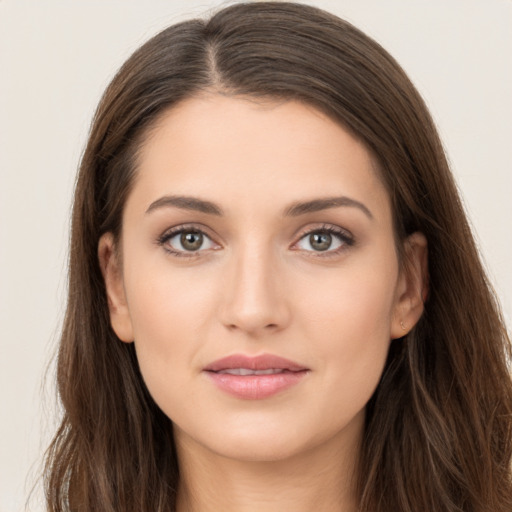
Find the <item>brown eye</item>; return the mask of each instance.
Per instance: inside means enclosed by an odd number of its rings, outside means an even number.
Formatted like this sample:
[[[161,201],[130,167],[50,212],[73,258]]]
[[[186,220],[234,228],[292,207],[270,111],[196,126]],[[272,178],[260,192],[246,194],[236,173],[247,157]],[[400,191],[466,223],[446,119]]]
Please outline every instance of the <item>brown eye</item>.
[[[200,230],[191,228],[181,228],[175,228],[165,233],[158,239],[158,243],[168,252],[175,256],[191,256],[196,255],[193,253],[201,254],[204,250],[213,249],[218,246],[212,241],[210,237]]]
[[[330,248],[332,241],[332,237],[330,233],[324,232],[317,232],[309,235],[309,242],[312,248],[318,251],[324,251]]]
[[[334,256],[346,249],[354,244],[354,239],[351,233],[339,227],[331,225],[325,225],[324,227],[311,230],[303,234],[296,245],[299,249],[308,253],[326,256]]]
[[[180,237],[180,241],[182,246],[185,250],[192,251],[197,251],[201,246],[203,242],[203,234],[199,232],[195,231],[185,232],[181,233]]]

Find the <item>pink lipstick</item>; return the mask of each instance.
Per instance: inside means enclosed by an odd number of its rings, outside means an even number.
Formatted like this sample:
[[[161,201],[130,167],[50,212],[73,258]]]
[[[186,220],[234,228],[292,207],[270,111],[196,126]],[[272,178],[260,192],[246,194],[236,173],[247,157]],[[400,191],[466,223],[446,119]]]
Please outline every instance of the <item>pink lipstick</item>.
[[[218,360],[206,366],[203,370],[219,389],[238,398],[251,400],[255,400],[267,398],[293,386],[301,381],[310,370],[299,364],[284,358],[269,354],[252,357],[240,354],[236,354]]]

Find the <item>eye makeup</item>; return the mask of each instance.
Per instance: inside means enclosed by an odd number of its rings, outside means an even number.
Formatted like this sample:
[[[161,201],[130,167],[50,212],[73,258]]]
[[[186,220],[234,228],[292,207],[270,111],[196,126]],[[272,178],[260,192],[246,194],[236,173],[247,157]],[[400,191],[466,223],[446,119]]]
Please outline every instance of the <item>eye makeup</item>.
[[[354,236],[347,230],[331,224],[324,224],[318,227],[307,229],[300,234],[298,241],[294,243],[291,249],[295,251],[302,251],[312,257],[328,258],[335,257],[355,244]],[[173,257],[186,258],[198,258],[206,251],[217,250],[221,248],[203,229],[193,224],[187,224],[174,227],[167,230],[156,240],[157,244]],[[310,245],[311,249],[296,248],[303,240]]]

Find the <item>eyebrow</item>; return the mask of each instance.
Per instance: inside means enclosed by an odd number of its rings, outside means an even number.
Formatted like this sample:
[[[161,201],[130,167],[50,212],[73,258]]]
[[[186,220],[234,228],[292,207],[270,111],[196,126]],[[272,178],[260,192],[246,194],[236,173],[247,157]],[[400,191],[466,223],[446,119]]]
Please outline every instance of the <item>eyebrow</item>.
[[[306,214],[338,207],[353,207],[359,209],[370,219],[374,218],[370,210],[361,202],[345,196],[312,199],[308,201],[297,201],[285,208],[282,215],[285,217],[295,217]],[[185,210],[197,211],[203,213],[222,217],[224,213],[221,207],[210,201],[191,196],[175,195],[170,195],[161,197],[150,204],[146,211],[146,214],[161,208],[173,207]]]
[[[315,212],[327,209],[339,207],[354,207],[360,209],[369,219],[373,219],[373,216],[370,210],[361,202],[345,196],[341,196],[339,197],[331,197],[314,199],[309,201],[292,203],[289,207],[286,208],[283,215],[294,217],[308,213]]]
[[[224,215],[223,211],[219,206],[212,202],[194,197],[190,196],[172,195],[162,197],[151,203],[147,209],[146,214],[158,209],[166,207],[175,207],[180,209],[197,211],[208,214],[219,216]]]

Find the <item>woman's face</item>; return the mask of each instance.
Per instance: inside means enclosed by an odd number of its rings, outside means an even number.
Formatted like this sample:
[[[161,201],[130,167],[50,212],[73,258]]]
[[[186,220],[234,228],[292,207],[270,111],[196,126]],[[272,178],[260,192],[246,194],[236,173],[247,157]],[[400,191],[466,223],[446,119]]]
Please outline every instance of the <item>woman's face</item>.
[[[379,382],[391,339],[402,336],[418,319],[421,307],[412,308],[415,282],[399,271],[389,199],[373,160],[364,146],[339,125],[309,106],[296,102],[268,102],[210,94],[184,101],[164,115],[141,149],[137,178],[125,206],[121,243],[122,264],[115,258],[110,235],[101,238],[99,254],[107,285],[113,327],[122,341],[134,342],[142,375],[154,400],[174,424],[177,446],[198,446],[224,456],[247,460],[278,460],[330,443],[340,447],[357,443],[362,430],[365,406]],[[410,252],[420,254],[422,244],[415,241]]]

